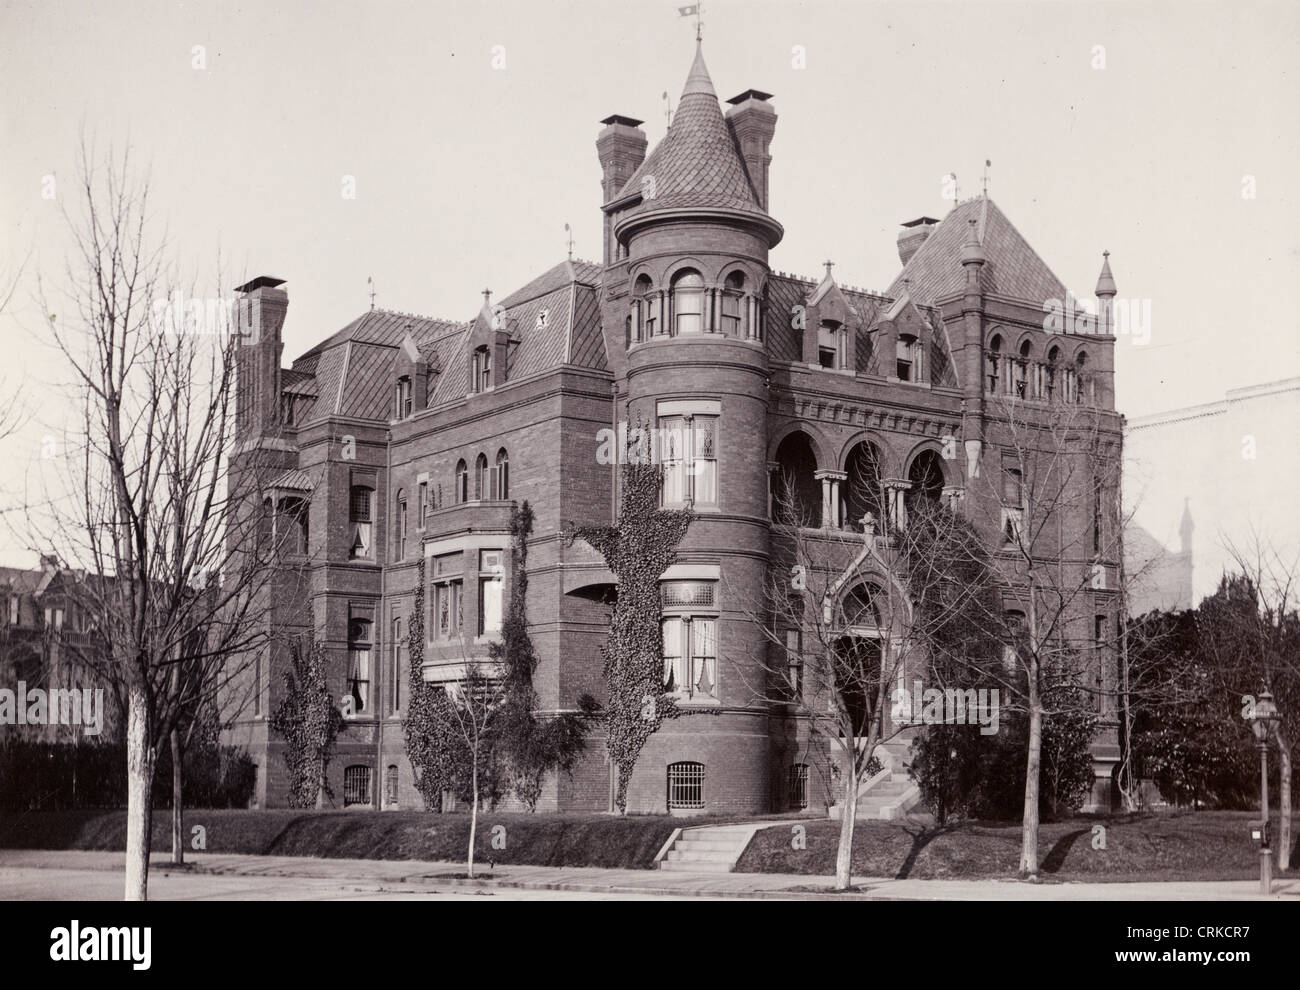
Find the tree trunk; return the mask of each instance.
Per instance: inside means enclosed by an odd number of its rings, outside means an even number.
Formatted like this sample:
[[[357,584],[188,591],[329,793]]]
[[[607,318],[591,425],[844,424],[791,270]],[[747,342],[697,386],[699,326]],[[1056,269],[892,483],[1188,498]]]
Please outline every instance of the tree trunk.
[[[472,768],[472,790],[471,823],[469,837],[467,861],[467,874],[469,878],[473,879],[474,857],[477,817],[479,799],[478,776],[478,761],[476,756]]]
[[[183,817],[183,801],[182,786],[183,782],[182,761],[182,750],[179,729],[173,728],[170,733],[170,744],[172,763],[172,862],[177,865],[184,864]]]
[[[858,773],[846,768],[844,802],[836,861],[836,869],[835,890],[847,890],[851,884],[852,866],[851,861],[858,795],[859,779]]]
[[[1037,682],[1037,670],[1030,672],[1029,685],[1029,732],[1023,816],[1022,821],[1022,846],[1019,873],[1025,877],[1035,877],[1038,872],[1039,802],[1042,728],[1042,715]]]
[[[1278,864],[1279,872],[1289,869],[1291,846],[1291,781],[1292,771],[1290,750],[1286,740],[1279,735],[1278,739],[1280,755],[1280,818]]]
[[[127,901],[147,901],[148,870],[151,844],[151,814],[154,756],[150,743],[151,731],[151,713],[143,684],[131,684],[128,693],[127,758],[128,798],[124,896]]]

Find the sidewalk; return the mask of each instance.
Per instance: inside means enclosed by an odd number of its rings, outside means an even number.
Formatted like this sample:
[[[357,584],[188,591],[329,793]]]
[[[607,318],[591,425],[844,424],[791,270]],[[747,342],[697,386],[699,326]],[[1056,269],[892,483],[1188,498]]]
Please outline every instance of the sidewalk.
[[[368,881],[420,886],[498,887],[608,894],[661,894],[676,897],[692,896],[781,899],[1107,901],[1182,900],[1193,901],[1300,900],[1300,879],[1275,880],[1272,897],[1259,895],[1257,881],[1211,881],[1116,883],[1045,882],[1036,884],[1010,880],[904,880],[884,878],[855,878],[856,894],[834,894],[832,878],[785,874],[731,873],[727,874],[584,868],[563,868],[499,864],[493,870],[477,863],[475,881],[446,879],[447,874],[464,873],[464,863],[412,861],[330,859],[188,853],[189,873],[258,877],[296,877],[343,881]],[[0,850],[0,870],[10,868],[120,871],[123,867],[123,853]],[[165,853],[152,859],[152,871],[165,874],[171,866]]]

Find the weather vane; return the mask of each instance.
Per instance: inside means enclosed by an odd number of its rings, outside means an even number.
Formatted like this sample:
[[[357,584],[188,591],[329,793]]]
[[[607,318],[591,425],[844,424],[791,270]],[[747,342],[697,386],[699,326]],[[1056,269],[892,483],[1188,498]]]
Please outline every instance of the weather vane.
[[[702,41],[702,3],[697,3],[692,5],[678,7],[680,16],[684,17],[695,16],[697,24],[696,38],[697,42]]]

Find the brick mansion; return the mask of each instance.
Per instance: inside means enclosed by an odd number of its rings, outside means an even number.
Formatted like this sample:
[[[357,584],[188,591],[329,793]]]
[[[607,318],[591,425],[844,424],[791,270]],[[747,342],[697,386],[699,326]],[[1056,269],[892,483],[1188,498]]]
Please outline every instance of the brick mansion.
[[[288,787],[281,741],[269,730],[292,635],[312,636],[329,651],[331,692],[354,700],[329,773],[338,804],[376,808],[422,808],[402,733],[416,580],[424,573],[424,680],[454,685],[499,633],[512,573],[511,508],[528,501],[536,516],[528,550],[528,628],[540,659],[534,680],[544,714],[577,710],[581,695],[603,696],[602,658],[617,581],[591,547],[565,538],[569,528],[617,520],[619,467],[599,454],[602,439],[628,422],[645,422],[687,438],[664,474],[663,503],[696,515],[661,583],[665,676],[683,707],[710,714],[667,721],[643,749],[628,792],[629,812],[752,813],[831,808],[837,800],[798,704],[764,704],[751,688],[767,669],[798,666],[800,630],[785,631],[786,659],[741,589],[760,589],[779,554],[780,497],[791,494],[815,511],[799,522],[808,538],[840,546],[885,545],[919,498],[944,502],[970,519],[995,549],[1018,530],[1028,478],[1011,448],[1028,428],[1038,450],[1054,435],[1042,424],[1054,407],[1086,408],[1095,436],[1069,457],[1118,453],[1123,425],[1113,403],[1113,335],[1106,332],[1106,304],[1117,292],[1106,261],[1097,286],[1100,318],[1090,333],[1048,332],[1043,308],[1068,292],[1003,213],[987,196],[956,203],[946,217],[909,220],[898,234],[898,277],[880,295],[838,284],[829,265],[819,282],[772,271],[767,258],[785,232],[769,206],[770,147],[778,120],[770,94],[750,88],[721,103],[698,47],[667,134],[651,151],[639,120],[617,114],[604,118],[594,144],[602,172],[603,250],[598,263],[564,259],[508,295],[484,299],[473,320],[444,320],[371,309],[282,367],[282,334],[289,298],[279,278],[257,277],[238,289],[259,334],[241,353],[236,470],[258,459],[261,491],[283,546],[268,619],[274,647],[249,673],[250,700],[226,735],[259,763],[258,805],[284,806]],[[1092,748],[1096,780],[1089,807],[1108,807],[1120,752],[1115,707],[1118,561],[1116,499],[1088,488],[1097,472],[1082,468],[1050,531],[1052,575],[1100,574],[1072,603],[1062,630],[1087,659],[1101,723]],[[608,811],[614,779],[598,729],[573,773],[548,781],[538,810]],[[843,581],[845,633],[889,650],[890,635],[867,606],[891,583],[871,556]],[[1021,608],[1015,554],[994,552],[1009,615]],[[882,754],[901,772],[905,733]]]

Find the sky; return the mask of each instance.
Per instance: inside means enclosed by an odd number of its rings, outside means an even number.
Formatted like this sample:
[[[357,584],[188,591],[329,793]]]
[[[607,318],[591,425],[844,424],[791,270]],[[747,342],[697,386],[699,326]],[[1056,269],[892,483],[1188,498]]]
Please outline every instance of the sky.
[[[0,442],[0,494],[30,488],[42,446],[71,404],[66,370],[44,337],[34,280],[57,286],[70,247],[64,209],[74,210],[77,149],[83,132],[100,150],[130,148],[136,167],[149,173],[153,210],[182,269],[211,280],[221,254],[230,285],[262,273],[284,279],[290,302],[284,338],[286,363],[369,308],[371,284],[378,307],[461,321],[476,314],[486,287],[499,299],[565,257],[570,223],[577,257],[596,259],[600,249],[600,170],[594,144],[601,118],[616,113],[643,119],[652,148],[666,130],[664,92],[675,106],[694,53],[695,19],[679,17],[676,0],[482,0],[475,2],[116,3],[0,1],[0,149],[0,215],[5,218],[0,286],[17,277],[19,286],[0,320],[0,398],[18,391],[30,415],[21,430]],[[753,87],[774,94],[770,211],[787,229],[770,267],[812,277],[829,258],[840,283],[883,291],[900,269],[895,241],[902,220],[947,213],[953,173],[961,199],[979,193],[988,160],[988,192],[1070,290],[1090,297],[1106,249],[1122,299],[1150,308],[1150,331],[1116,343],[1116,407],[1131,417],[1223,397],[1224,390],[1300,375],[1300,149],[1300,4],[1289,2],[910,2],[711,0],[704,7],[704,54],[721,99]],[[0,563],[31,563],[33,551],[0,525]]]

